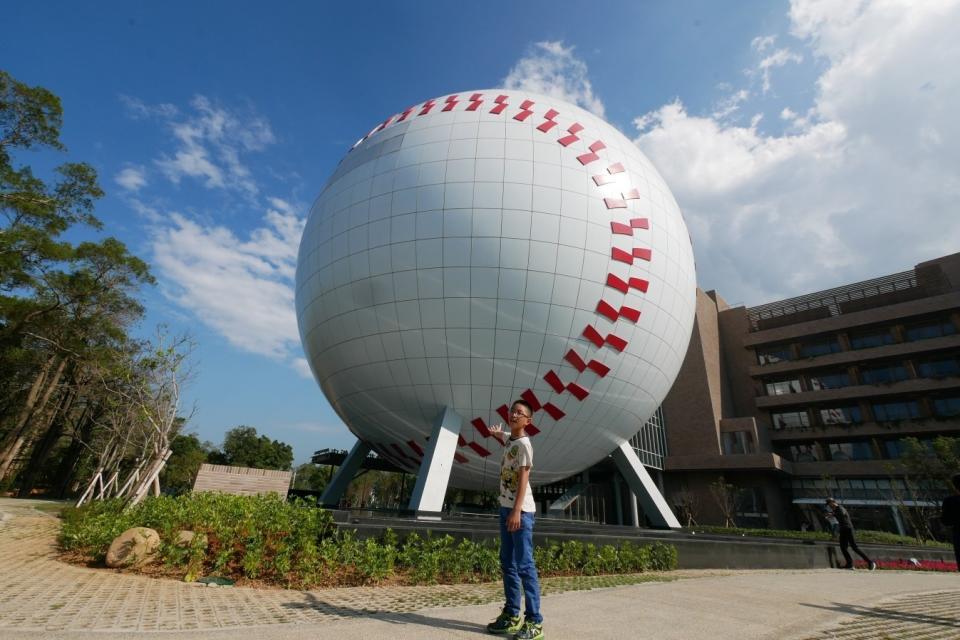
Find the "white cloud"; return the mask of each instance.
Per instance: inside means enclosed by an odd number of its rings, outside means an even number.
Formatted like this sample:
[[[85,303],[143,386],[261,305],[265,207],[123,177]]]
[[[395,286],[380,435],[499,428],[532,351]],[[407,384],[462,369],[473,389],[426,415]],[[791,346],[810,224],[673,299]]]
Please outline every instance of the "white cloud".
[[[802,55],[798,54],[787,48],[779,48],[764,56],[757,65],[756,69],[750,70],[747,75],[760,75],[762,82],[762,93],[767,94],[771,88],[771,69],[782,67],[791,62],[799,64],[803,61]],[[776,36],[769,35],[754,38],[751,43],[751,47],[759,53],[763,53],[775,46]]]
[[[199,179],[207,188],[236,190],[254,197],[258,192],[258,188],[242,158],[244,154],[261,151],[275,141],[269,121],[255,114],[240,114],[218,105],[205,96],[199,95],[190,102],[191,112],[183,115],[174,105],[147,105],[138,99],[127,96],[120,96],[129,114],[136,119],[157,118],[171,131],[175,148],[171,153],[163,153],[154,162],[161,172],[175,185],[185,178]]]
[[[134,192],[138,191],[142,188],[147,185],[146,175],[143,167],[135,166],[128,166],[119,172],[114,179],[116,183],[126,190]]]
[[[514,66],[503,81],[503,87],[510,89],[518,89],[546,95],[573,103],[601,117],[604,117],[604,104],[594,93],[588,77],[587,65],[573,54],[574,47],[565,47],[561,41],[535,43]]]
[[[862,2],[837,3],[818,0],[795,0],[790,9],[791,32],[825,68],[812,88],[814,100],[811,108],[784,108],[779,116],[789,124],[782,134],[762,134],[755,118],[748,127],[724,122],[722,110],[708,116],[691,115],[678,100],[637,118],[638,144],[660,169],[686,214],[694,238],[701,286],[718,289],[728,300],[753,304],[907,269],[924,260],[958,250],[960,218],[955,211],[960,195],[960,124],[954,114],[960,103],[960,81],[954,70],[960,65],[960,46],[955,25],[960,23],[960,3]],[[753,49],[765,54],[760,71],[798,60],[799,54],[776,48],[773,38],[754,39]],[[749,109],[749,103],[739,102],[740,110]]]
[[[155,266],[160,273],[168,296],[226,338],[232,344],[241,349],[287,362],[303,375],[304,369],[295,314],[293,281],[297,249],[304,222],[285,201],[274,198],[264,217],[264,226],[254,229],[245,241],[223,226],[205,226],[176,213],[169,215],[170,223],[154,227],[152,241]]]

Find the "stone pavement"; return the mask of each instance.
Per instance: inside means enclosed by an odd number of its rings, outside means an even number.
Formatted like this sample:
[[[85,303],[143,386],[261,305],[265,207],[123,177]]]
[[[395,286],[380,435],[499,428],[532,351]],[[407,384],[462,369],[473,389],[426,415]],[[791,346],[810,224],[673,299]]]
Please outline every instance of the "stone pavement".
[[[233,638],[254,632],[259,640],[314,638],[362,639],[485,638],[483,625],[497,613],[498,585],[444,585],[431,587],[347,588],[306,592],[274,589],[214,588],[62,564],[55,558],[56,519],[33,509],[30,502],[1,499],[0,504],[0,639],[124,640],[128,638]],[[698,638],[826,640],[960,639],[960,574],[933,574],[920,572],[812,570],[784,571],[675,572],[679,580],[564,593],[544,594],[543,607],[548,638],[649,638],[687,640]]]

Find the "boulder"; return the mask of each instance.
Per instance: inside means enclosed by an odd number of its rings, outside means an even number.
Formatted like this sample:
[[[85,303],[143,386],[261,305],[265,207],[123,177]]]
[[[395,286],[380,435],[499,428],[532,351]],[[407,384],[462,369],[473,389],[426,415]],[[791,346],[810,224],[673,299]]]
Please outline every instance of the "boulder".
[[[135,527],[125,531],[111,543],[106,556],[106,565],[113,568],[141,566],[153,560],[159,548],[160,542],[159,534],[155,530],[144,527]]]
[[[195,539],[199,538],[199,544],[201,548],[206,549],[208,544],[207,537],[205,533],[198,534],[192,531],[186,530],[182,530],[177,533],[174,543],[177,547],[188,548],[194,544]]]

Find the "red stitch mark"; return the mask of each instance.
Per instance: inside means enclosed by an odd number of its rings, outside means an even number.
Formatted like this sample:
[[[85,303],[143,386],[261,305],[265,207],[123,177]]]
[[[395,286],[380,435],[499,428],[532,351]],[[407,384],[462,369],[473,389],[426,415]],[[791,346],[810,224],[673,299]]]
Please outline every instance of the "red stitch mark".
[[[509,423],[509,408],[504,404],[497,408],[496,411],[499,415],[504,421],[504,422]]]
[[[581,334],[585,337],[597,347],[602,347],[604,343],[604,339],[600,333],[591,325],[587,325]]]
[[[462,447],[467,445],[466,441],[463,437],[462,435],[458,435],[458,447]]]
[[[581,373],[585,370],[587,365],[581,357],[572,348],[565,354],[564,359]],[[561,384],[558,377],[556,380],[559,385],[559,390],[556,385],[551,383],[551,385],[559,394],[563,389],[562,382]],[[555,373],[553,377],[557,377]]]
[[[476,111],[483,102],[481,93],[474,93],[470,98],[471,104],[467,107],[466,111]]]
[[[558,140],[558,143],[565,147],[566,147],[580,139],[576,134],[583,130],[583,126],[578,123],[574,123],[567,130],[569,134]]]
[[[526,425],[525,429],[524,429],[526,433],[532,437],[537,435],[540,433],[540,429],[539,429],[531,423],[531,424]]]
[[[428,114],[435,105],[435,100],[432,99],[427,101],[424,105],[423,109],[418,113],[418,116],[422,116]]]
[[[587,165],[597,160],[599,160],[599,156],[595,153],[591,152],[591,153],[584,154],[577,156],[577,160],[583,165]]]
[[[627,235],[632,236],[633,232],[632,227],[626,224],[615,222],[611,222],[611,230],[613,234]]]
[[[596,360],[591,360],[587,366],[595,373],[602,378],[605,377],[610,370],[610,368],[602,363]]]
[[[624,200],[615,198],[604,198],[604,202],[608,210],[610,209],[627,208],[627,204]]]
[[[611,253],[612,259],[629,264],[633,265],[633,255],[630,253],[616,247],[613,247]]]
[[[630,227],[637,229],[649,229],[649,222],[648,218],[635,218],[630,220]]]
[[[534,112],[529,108],[534,105],[534,101],[526,100],[521,104],[520,108],[522,111],[515,115],[514,118],[516,120],[522,122],[530,116]]]
[[[622,338],[611,333],[607,337],[605,341],[618,351],[621,352],[626,348],[628,342]]]
[[[551,109],[544,115],[545,121],[536,128],[543,133],[549,132],[553,127],[557,125],[554,119],[559,113],[555,109]]]
[[[454,459],[459,463],[463,464],[468,463],[468,459],[466,457],[459,453],[454,453]]]
[[[521,394],[521,398],[531,405],[533,412],[539,411],[541,409],[541,405],[539,401],[534,393],[531,389],[527,389]]]
[[[579,385],[571,382],[567,386],[567,390],[573,395],[580,401],[582,401],[589,395],[588,391]]]
[[[618,318],[618,311],[604,300],[600,300],[595,311],[608,318],[612,322],[616,322]]]
[[[561,410],[551,403],[547,402],[544,406],[544,411],[550,415],[554,420],[558,421],[563,418],[566,414]]]
[[[401,447],[396,443],[391,443],[390,447],[393,447],[397,454],[405,461],[409,461],[410,459],[403,451]]]
[[[625,171],[624,167],[623,167],[622,163],[617,162],[617,163],[610,165],[607,169],[608,173],[613,174],[621,173]]]
[[[423,457],[424,453],[421,447],[413,440],[409,440],[407,443],[410,448],[420,457]]]
[[[615,182],[615,178],[609,175],[598,174],[591,177],[597,186],[602,186],[612,182]]]
[[[393,119],[396,116],[394,115],[388,118],[371,132],[371,133],[375,133],[380,131],[384,129]]]
[[[638,259],[641,259],[646,261],[650,261],[652,256],[652,251],[648,248],[634,248],[632,252],[633,256]]]
[[[458,95],[452,95],[447,97],[445,101],[445,105],[442,111],[445,112],[452,110],[458,103]]]
[[[509,98],[505,95],[500,94],[494,101],[496,104],[493,109],[491,109],[490,113],[498,115],[504,111],[508,105],[506,101]]]
[[[467,445],[480,456],[485,457],[491,455],[491,452],[479,444],[475,442],[471,442]]]
[[[620,311],[620,315],[626,318],[634,323],[638,322],[641,314],[639,310],[626,306],[621,306]]]
[[[624,281],[615,275],[608,273],[606,285],[619,291],[623,293],[627,293],[629,287],[628,283]]]
[[[414,107],[409,107],[401,113],[397,120],[398,123],[404,121],[410,114],[414,109]]]
[[[557,374],[553,370],[549,370],[544,376],[544,380],[553,388],[555,392],[560,393],[563,391],[564,387]]]
[[[481,435],[482,437],[487,438],[492,435],[482,418],[478,417],[470,422]]]
[[[639,199],[640,197],[638,190],[635,188],[621,194],[625,200]]]
[[[649,281],[644,279],[631,277],[629,280],[629,286],[638,290],[645,293],[647,292],[649,285]]]

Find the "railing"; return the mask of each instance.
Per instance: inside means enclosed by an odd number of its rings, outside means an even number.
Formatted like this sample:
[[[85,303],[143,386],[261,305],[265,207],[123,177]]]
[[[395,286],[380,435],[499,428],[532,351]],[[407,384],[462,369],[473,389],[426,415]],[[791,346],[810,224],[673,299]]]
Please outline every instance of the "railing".
[[[775,302],[747,309],[751,332],[817,319],[841,315],[850,312],[920,297],[924,292],[918,285],[915,270],[903,272]],[[903,299],[889,300],[896,292],[904,292]],[[869,299],[882,295],[886,297],[876,300],[876,305],[871,305]]]

